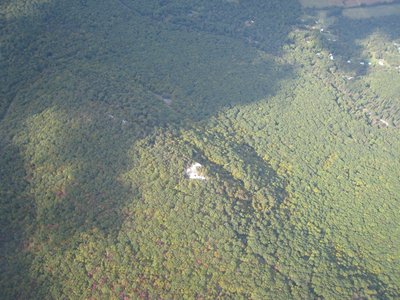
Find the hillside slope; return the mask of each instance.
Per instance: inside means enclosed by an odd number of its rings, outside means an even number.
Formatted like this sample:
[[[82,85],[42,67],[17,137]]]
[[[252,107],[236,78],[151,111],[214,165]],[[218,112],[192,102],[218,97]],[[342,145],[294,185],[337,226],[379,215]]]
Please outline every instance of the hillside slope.
[[[396,299],[400,297],[400,206],[399,69],[399,19],[390,17],[359,21],[332,14],[304,14],[298,1],[145,1],[127,0],[102,2],[96,1],[17,0],[1,4],[0,112],[0,160],[1,262],[0,288],[4,299],[204,299]],[[191,180],[184,171],[198,162],[205,180]]]

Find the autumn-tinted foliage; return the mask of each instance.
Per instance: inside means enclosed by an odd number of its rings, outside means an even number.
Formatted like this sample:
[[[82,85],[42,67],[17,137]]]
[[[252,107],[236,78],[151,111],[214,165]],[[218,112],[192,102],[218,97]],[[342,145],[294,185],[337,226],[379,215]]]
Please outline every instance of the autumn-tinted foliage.
[[[202,299],[396,299],[400,297],[400,227],[398,222],[400,207],[399,71],[400,35],[390,24],[399,22],[391,16],[367,22],[346,19],[340,12],[302,11],[298,1],[135,1],[21,1],[1,3],[0,134],[0,242],[1,260],[0,290],[4,299]],[[184,171],[195,162],[201,163],[204,180],[190,180]]]

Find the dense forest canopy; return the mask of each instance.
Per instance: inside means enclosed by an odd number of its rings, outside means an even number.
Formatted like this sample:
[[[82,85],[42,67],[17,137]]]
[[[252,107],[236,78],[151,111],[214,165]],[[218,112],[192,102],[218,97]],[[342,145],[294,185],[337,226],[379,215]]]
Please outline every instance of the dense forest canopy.
[[[265,0],[121,0],[105,1],[83,0],[5,0],[0,3],[0,289],[2,299],[400,299],[400,43],[400,14],[397,1],[369,1],[360,7],[351,1],[321,1]]]

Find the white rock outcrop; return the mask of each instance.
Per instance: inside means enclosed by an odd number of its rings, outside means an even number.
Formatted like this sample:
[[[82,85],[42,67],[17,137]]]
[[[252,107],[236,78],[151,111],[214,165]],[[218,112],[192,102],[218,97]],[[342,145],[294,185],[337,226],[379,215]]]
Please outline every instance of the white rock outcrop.
[[[207,178],[203,176],[202,176],[199,170],[202,166],[201,164],[196,162],[197,163],[192,164],[186,171],[186,175],[190,178],[188,179],[197,180],[204,180]]]

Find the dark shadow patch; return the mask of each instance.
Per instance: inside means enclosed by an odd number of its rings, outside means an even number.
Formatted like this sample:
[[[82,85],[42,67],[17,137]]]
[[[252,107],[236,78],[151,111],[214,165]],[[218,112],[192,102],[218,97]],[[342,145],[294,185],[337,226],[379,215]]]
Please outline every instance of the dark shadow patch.
[[[132,160],[127,151],[136,141],[165,129],[177,130],[190,127],[192,122],[206,120],[229,107],[255,102],[272,95],[280,89],[280,82],[293,77],[293,69],[267,53],[278,53],[299,13],[294,9],[288,17],[283,10],[286,5],[299,8],[297,1],[266,2],[254,10],[248,10],[255,2],[243,2],[227,12],[216,3],[204,8],[203,16],[195,21],[181,20],[182,14],[170,9],[156,17],[131,11],[117,3],[101,3],[94,1],[54,2],[38,16],[25,16],[5,24],[9,39],[19,33],[18,39],[8,42],[9,60],[3,61],[1,92],[5,105],[1,107],[1,132],[9,136],[2,146],[6,154],[1,162],[2,182],[5,191],[10,191],[4,199],[4,209],[12,216],[25,216],[18,222],[6,216],[1,234],[5,241],[4,251],[9,255],[2,262],[2,286],[6,286],[8,298],[29,298],[36,295],[45,295],[52,283],[32,275],[46,270],[31,270],[30,257],[39,259],[42,255],[74,248],[81,234],[94,228],[112,238],[124,220],[122,211],[126,204],[137,197],[137,190],[120,183],[119,176],[128,168]],[[62,125],[53,140],[49,136],[51,124],[44,122],[16,146],[13,137],[30,130],[29,121],[51,108],[67,117],[57,121]],[[45,168],[51,166],[53,173],[65,166],[73,166],[73,179],[59,186],[47,181],[50,171]],[[28,249],[21,259],[17,253],[32,238],[42,247]],[[27,156],[26,149],[36,142],[37,152]],[[167,95],[172,103],[164,103],[155,95]],[[31,190],[39,185],[46,187],[36,195]],[[10,232],[18,238],[14,240],[6,238]],[[43,151],[41,159],[36,161],[33,157]],[[29,290],[18,291],[20,283]],[[35,268],[44,266],[36,261]],[[169,13],[174,15],[167,21]],[[46,204],[38,209],[41,202]]]
[[[296,23],[301,13],[301,6],[299,2],[294,0],[272,1],[249,0],[233,1],[179,1],[175,2],[171,1],[155,0],[147,1],[145,5],[142,2],[134,0],[118,0],[126,8],[135,11],[141,15],[149,17],[155,21],[163,23],[171,24],[176,28],[209,33],[238,39],[248,44],[263,50],[276,53],[280,51],[281,47],[289,41],[287,37],[292,28]]]
[[[0,266],[0,287],[3,299],[20,299],[25,298],[29,294],[33,282],[30,277],[29,270],[32,259],[30,253],[32,245],[30,245],[30,237],[33,233],[35,229],[35,207],[34,200],[25,191],[29,184],[29,179],[26,175],[24,162],[18,148],[14,146],[4,137],[0,142],[0,207],[1,214],[0,219],[0,251],[1,255]]]

